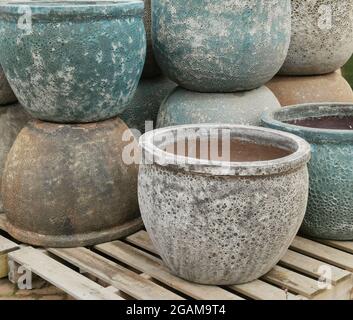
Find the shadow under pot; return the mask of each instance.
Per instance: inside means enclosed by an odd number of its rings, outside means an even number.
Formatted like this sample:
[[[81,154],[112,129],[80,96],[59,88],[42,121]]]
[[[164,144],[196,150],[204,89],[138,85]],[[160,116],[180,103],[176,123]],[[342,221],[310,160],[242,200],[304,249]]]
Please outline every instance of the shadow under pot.
[[[264,125],[271,128],[293,133],[305,139],[311,144],[312,158],[309,164],[310,184],[310,191],[307,211],[301,229],[302,233],[312,237],[336,240],[353,240],[353,111],[353,105],[341,104],[327,104],[312,104],[292,106],[276,112],[264,114],[262,120]]]
[[[308,178],[307,163],[310,157],[310,145],[302,139],[293,135],[263,128],[232,125],[217,125],[206,124],[178,126],[160,129],[146,133],[139,139],[144,161],[140,166],[138,188],[139,205],[144,223],[153,243],[165,263],[173,273],[187,280],[203,284],[228,285],[248,282],[258,278],[265,274],[282,258],[296,234],[302,222],[306,209],[308,194]]]
[[[6,225],[8,233],[20,241],[34,245],[54,247],[71,247],[92,245],[126,236],[142,228],[142,221],[139,213],[137,197],[137,181],[138,167],[134,164],[128,165],[122,156],[124,147],[137,145],[136,141],[123,142],[123,137],[133,136],[124,122],[116,118],[102,122],[87,124],[68,125],[37,121],[30,122],[19,134],[9,153],[3,175],[2,188],[3,204],[7,220]]]
[[[10,84],[20,102],[34,118],[53,122],[70,123],[92,122],[111,118],[124,111],[126,105],[130,102],[137,87],[143,68],[146,50],[146,42],[143,21],[143,2],[135,0],[94,2],[84,1],[36,1],[24,2],[16,1],[0,4],[0,61]]]
[[[192,0],[152,0],[152,33],[153,47],[156,59],[164,74],[181,86],[192,91],[207,92],[231,92],[255,89],[266,83],[278,72],[286,57],[290,41],[291,17],[290,0],[269,0],[265,1],[253,0],[204,1]]]

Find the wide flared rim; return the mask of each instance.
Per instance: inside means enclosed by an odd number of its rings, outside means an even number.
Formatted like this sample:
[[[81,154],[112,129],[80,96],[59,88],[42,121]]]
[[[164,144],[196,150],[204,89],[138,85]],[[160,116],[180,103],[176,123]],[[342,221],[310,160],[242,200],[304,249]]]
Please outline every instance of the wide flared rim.
[[[145,133],[140,139],[139,143],[142,150],[143,164],[155,164],[167,167],[172,167],[178,170],[182,169],[189,172],[208,174],[218,176],[263,176],[283,173],[296,170],[306,164],[310,159],[310,145],[303,139],[292,134],[276,130],[258,127],[229,124],[192,124],[162,128]],[[212,130],[222,130],[225,129],[230,130],[232,138],[239,138],[243,140],[257,142],[261,141],[261,143],[284,148],[290,151],[290,155],[272,160],[266,161],[240,162],[230,162],[209,160],[187,157],[164,151],[162,147],[177,141],[176,136],[181,137],[186,136],[190,130],[198,130],[207,135],[212,136]],[[163,141],[163,145],[158,143],[158,141]]]

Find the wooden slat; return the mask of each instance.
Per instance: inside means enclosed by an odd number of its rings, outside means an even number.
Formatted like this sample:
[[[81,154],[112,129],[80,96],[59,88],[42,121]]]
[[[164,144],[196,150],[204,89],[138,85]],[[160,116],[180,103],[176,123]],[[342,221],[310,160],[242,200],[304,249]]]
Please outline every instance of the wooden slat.
[[[6,231],[5,224],[5,219],[6,221],[5,216],[5,215],[4,213],[0,213],[0,230]]]
[[[146,300],[181,300],[183,298],[160,286],[117,264],[85,248],[74,248],[70,249],[48,249],[48,251],[78,267],[84,272],[86,272],[110,284],[134,298]]]
[[[242,298],[219,287],[201,285],[192,283],[172,275],[160,259],[120,241],[115,241],[113,242],[107,243],[95,246],[96,249],[120,261],[129,265],[138,270],[147,274],[161,282],[195,299],[208,300],[243,300]]]
[[[0,254],[4,254],[8,252],[12,251],[20,247],[14,242],[0,235]]]
[[[263,280],[267,281],[309,298],[311,298],[325,290],[318,287],[318,282],[312,279],[299,274],[279,266],[275,266],[269,273],[262,277]]]
[[[158,253],[153,244],[148,234],[145,230],[141,230],[130,236],[125,239],[126,241],[142,248],[146,250],[155,254],[159,254]]]
[[[301,237],[296,237],[291,246],[292,249],[299,252],[312,257],[328,263],[343,269],[353,272],[353,255],[336,249]]]
[[[122,300],[124,299],[101,286],[60,263],[41,252],[31,247],[25,247],[25,248],[9,253],[9,259],[12,259],[19,264],[27,267],[34,273],[55,286],[77,299],[84,300]]]
[[[353,254],[353,241],[341,241],[323,240],[317,240],[317,241],[329,246],[345,251],[349,253]]]

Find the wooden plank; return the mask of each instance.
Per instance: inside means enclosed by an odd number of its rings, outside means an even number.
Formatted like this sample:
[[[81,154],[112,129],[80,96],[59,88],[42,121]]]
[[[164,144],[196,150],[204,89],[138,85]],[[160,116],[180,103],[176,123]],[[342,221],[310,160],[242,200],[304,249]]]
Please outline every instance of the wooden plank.
[[[351,273],[345,270],[336,267],[331,265],[326,264],[321,261],[315,259],[291,250],[288,250],[285,256],[280,260],[280,265],[290,268],[317,279],[329,280],[335,286],[338,282],[350,277]],[[326,273],[324,267],[329,268],[330,273]]]
[[[122,300],[124,299],[110,291],[105,290],[105,288],[92,281],[80,274],[51,258],[38,250],[31,247],[26,247],[19,250],[9,253],[9,258],[31,270],[34,273],[55,286],[77,299],[84,300]]]
[[[88,273],[124,292],[134,298],[145,300],[182,300],[183,298],[164,288],[117,264],[85,248],[73,248],[71,249],[48,249],[48,251],[55,255],[80,268],[84,272]]]
[[[7,256],[8,252],[10,252],[18,249],[19,247],[16,243],[0,235],[0,279],[8,276],[8,271],[9,273],[8,266],[8,260]]]
[[[6,227],[5,222],[6,220],[5,215],[4,213],[0,213],[0,230],[6,231]]]
[[[148,234],[145,230],[141,230],[130,236],[125,239],[126,241],[144,249],[155,254],[159,254],[158,253],[153,244]]]
[[[353,241],[341,241],[323,240],[315,240],[326,245],[342,250],[347,252],[353,254]]]
[[[322,244],[318,243],[314,241],[297,236],[293,242],[291,246],[292,249],[299,252],[304,254],[333,265],[340,268],[353,272],[353,255]]]
[[[147,274],[161,282],[195,299],[208,300],[243,300],[242,298],[219,287],[196,284],[189,282],[171,274],[167,268],[160,259],[133,247],[121,241],[115,241],[113,242],[107,243],[95,246],[96,249],[126,264],[127,264],[140,271]]]

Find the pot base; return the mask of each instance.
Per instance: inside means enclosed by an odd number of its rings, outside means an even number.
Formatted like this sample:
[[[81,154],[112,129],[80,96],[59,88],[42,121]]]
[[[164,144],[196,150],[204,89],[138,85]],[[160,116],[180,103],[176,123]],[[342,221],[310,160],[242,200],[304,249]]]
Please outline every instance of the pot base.
[[[37,246],[50,247],[72,247],[89,246],[111,241],[127,236],[143,228],[143,223],[141,218],[139,217],[122,225],[100,231],[85,233],[70,235],[47,235],[21,229],[13,225],[7,220],[5,220],[5,225],[6,231],[14,238],[24,243],[25,243]]]

